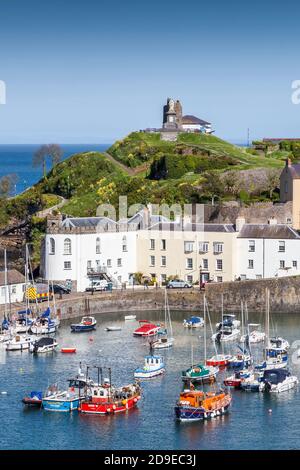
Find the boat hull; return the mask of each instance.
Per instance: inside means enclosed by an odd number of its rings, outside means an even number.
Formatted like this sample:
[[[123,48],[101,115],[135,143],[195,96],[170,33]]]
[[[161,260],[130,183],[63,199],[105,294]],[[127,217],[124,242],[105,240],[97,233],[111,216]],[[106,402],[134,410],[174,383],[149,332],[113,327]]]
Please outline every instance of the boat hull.
[[[165,374],[165,368],[163,367],[160,368],[155,370],[147,371],[145,371],[141,369],[134,372],[134,378],[139,379],[147,379],[155,377],[163,374],[164,372]]]
[[[210,411],[206,410],[202,407],[198,408],[186,406],[175,406],[175,413],[176,419],[182,422],[200,421],[209,419],[214,418],[218,416],[224,415],[228,410],[230,403],[229,403],[222,407]]]
[[[80,412],[86,414],[103,415],[119,413],[126,412],[136,407],[140,396],[124,400],[120,403],[116,402],[112,403],[94,403],[83,401],[81,403],[79,409]]]
[[[46,398],[42,400],[42,405],[44,410],[47,411],[66,412],[70,412],[74,410],[78,410],[80,403],[81,399],[79,397],[71,400],[49,399]]]
[[[95,330],[96,326],[96,324],[90,325],[84,325],[76,324],[72,324],[71,327],[71,331],[74,332],[78,332],[76,333],[82,332],[86,332],[90,331]]]

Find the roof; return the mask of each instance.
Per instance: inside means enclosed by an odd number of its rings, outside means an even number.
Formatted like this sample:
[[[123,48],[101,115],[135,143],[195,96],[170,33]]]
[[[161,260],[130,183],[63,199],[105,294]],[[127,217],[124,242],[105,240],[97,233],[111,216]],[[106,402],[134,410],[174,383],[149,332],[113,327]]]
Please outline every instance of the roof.
[[[203,126],[207,125],[211,125],[212,124],[199,118],[193,115],[186,115],[182,117],[181,123],[184,124],[199,124]]]
[[[293,179],[299,179],[300,177],[300,164],[298,163],[296,164],[290,165],[286,167],[289,171]]]
[[[208,232],[231,233],[235,232],[234,226],[231,224],[214,224],[208,223],[186,223],[182,228],[182,224],[177,222],[166,222],[162,223],[158,223],[154,225],[149,228],[151,230],[160,230],[181,231]]]
[[[68,218],[64,220],[62,224],[63,226],[82,227],[92,227],[90,228],[96,227],[99,225],[103,225],[112,223],[116,225],[116,222],[109,218],[105,217],[83,217],[79,218]]]
[[[270,224],[245,224],[239,233],[238,238],[246,238],[250,239],[251,238],[255,239],[256,238],[279,239],[299,239],[300,237],[298,233],[288,225],[280,224],[268,225]]]
[[[8,284],[18,284],[25,283],[25,276],[15,269],[13,269],[7,271],[7,280]],[[5,273],[6,272],[2,271],[0,273],[0,286],[4,286],[5,284]]]

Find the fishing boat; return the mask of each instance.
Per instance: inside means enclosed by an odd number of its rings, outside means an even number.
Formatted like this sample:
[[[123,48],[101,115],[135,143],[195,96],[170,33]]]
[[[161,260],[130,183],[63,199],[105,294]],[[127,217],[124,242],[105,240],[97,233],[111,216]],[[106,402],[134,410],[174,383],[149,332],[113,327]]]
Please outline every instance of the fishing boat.
[[[249,343],[254,344],[262,342],[265,340],[265,333],[260,330],[260,324],[254,323],[249,323],[248,326],[248,333],[241,336],[240,341],[241,342],[246,344]]]
[[[97,322],[95,318],[91,316],[85,316],[81,319],[80,323],[75,324],[71,324],[71,331],[74,332],[83,332],[95,330]]]
[[[55,339],[48,337],[43,337],[39,339],[30,344],[30,351],[34,354],[38,354],[43,353],[52,352],[57,348],[58,344]]]
[[[204,327],[204,321],[202,317],[196,316],[192,316],[188,319],[184,319],[183,324],[184,327],[192,329],[202,327]]]
[[[104,415],[125,412],[136,407],[141,397],[141,388],[139,383],[135,382],[131,384],[120,387],[116,387],[112,385],[111,376],[111,369],[108,367],[109,379],[103,379],[103,369],[98,367],[98,384],[90,387],[89,392],[84,399],[80,402],[79,409],[80,413]]]
[[[284,369],[274,369],[272,370],[265,370],[259,386],[259,391],[280,393],[281,392],[287,391],[295,387],[299,382],[297,377],[292,375],[288,370]]]
[[[206,366],[202,364],[197,364],[199,365],[194,365],[185,371],[182,372],[182,380],[185,382],[190,382],[211,383],[215,381],[219,368],[217,367]]]
[[[125,318],[124,319],[125,321],[129,321],[136,320],[136,315],[127,315],[123,317]]]
[[[23,404],[32,407],[36,407],[40,408],[42,405],[42,392],[38,391],[32,391],[29,396],[25,396],[22,400]]]
[[[134,336],[138,336],[147,337],[153,336],[157,334],[160,328],[160,326],[152,323],[147,320],[140,320],[139,323],[140,325],[133,333]]]
[[[112,331],[121,331],[122,329],[121,327],[113,326],[109,326],[104,329],[109,332]]]
[[[68,384],[67,390],[60,391],[56,385],[52,390],[48,390],[42,400],[42,404],[43,408],[47,411],[66,412],[70,412],[78,409],[81,401],[84,397],[87,392],[87,388],[95,384],[88,378],[88,367],[87,370],[86,376],[82,373],[80,365],[78,374],[75,378],[69,379]]]
[[[202,390],[195,390],[192,386],[191,389],[187,389],[183,390],[175,407],[175,412],[176,418],[180,421],[196,421],[210,419],[224,414],[227,412],[232,400],[231,394],[222,390],[215,392],[205,392]]]
[[[155,349],[164,349],[172,347],[174,342],[172,325],[169,305],[168,300],[167,291],[165,288],[165,323],[166,327],[163,330],[161,334],[160,335],[158,330],[158,339],[156,340],[152,343],[152,347]]]
[[[247,369],[243,369],[241,370],[235,371],[234,374],[226,378],[223,382],[225,386],[227,386],[235,388],[240,388],[242,383],[247,379],[254,378],[253,372],[251,370]]]
[[[61,353],[68,354],[72,354],[76,353],[76,348],[72,347],[74,348],[61,348]]]
[[[34,334],[38,335],[51,334],[56,332],[60,324],[60,321],[58,317],[52,318],[51,317],[51,311],[49,305],[44,312],[44,313],[33,322],[30,328],[31,333]]]
[[[162,374],[165,372],[165,367],[164,360],[162,356],[153,354],[153,349],[152,342],[149,343],[150,351],[149,355],[145,356],[144,361],[144,366],[140,368],[135,369],[134,374],[135,379],[143,379],[152,378]]]
[[[30,346],[34,341],[34,339],[32,336],[24,335],[15,335],[14,337],[5,342],[6,350],[7,351],[18,351],[29,350]]]

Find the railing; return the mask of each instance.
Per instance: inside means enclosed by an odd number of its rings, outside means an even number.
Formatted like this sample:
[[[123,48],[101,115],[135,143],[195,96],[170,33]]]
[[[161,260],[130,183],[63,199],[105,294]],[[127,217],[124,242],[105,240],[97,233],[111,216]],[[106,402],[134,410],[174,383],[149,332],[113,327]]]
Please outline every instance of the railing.
[[[106,274],[107,274],[108,271],[106,266],[98,266],[94,268],[91,267],[87,267],[87,274],[89,275]]]

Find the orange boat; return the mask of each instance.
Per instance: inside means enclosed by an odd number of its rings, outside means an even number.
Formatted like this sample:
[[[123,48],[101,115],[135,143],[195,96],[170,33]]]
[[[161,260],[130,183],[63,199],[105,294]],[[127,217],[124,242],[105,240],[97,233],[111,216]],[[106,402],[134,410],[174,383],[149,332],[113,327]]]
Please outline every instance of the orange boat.
[[[231,403],[232,398],[230,394],[222,390],[218,392],[207,392],[196,390],[192,388],[188,390],[184,390],[180,395],[180,397],[175,407],[176,418],[181,421],[194,421],[208,419],[222,415],[226,413]]]
[[[61,353],[69,354],[76,353],[76,348],[61,348]]]

